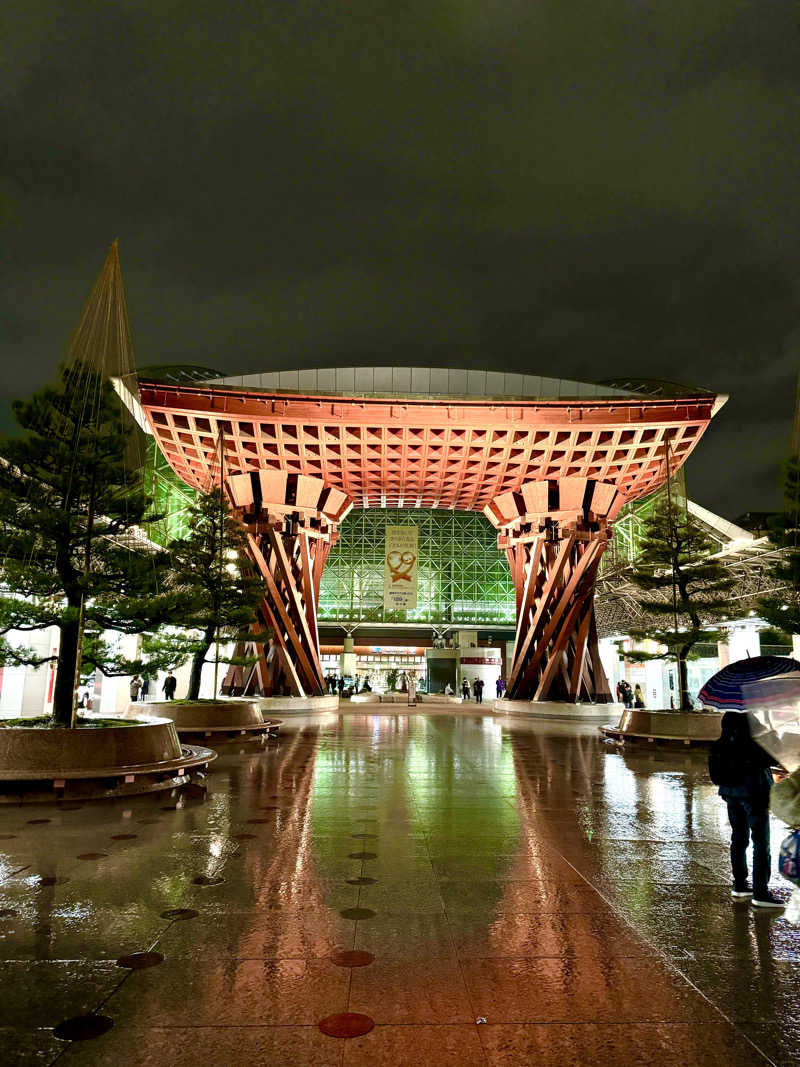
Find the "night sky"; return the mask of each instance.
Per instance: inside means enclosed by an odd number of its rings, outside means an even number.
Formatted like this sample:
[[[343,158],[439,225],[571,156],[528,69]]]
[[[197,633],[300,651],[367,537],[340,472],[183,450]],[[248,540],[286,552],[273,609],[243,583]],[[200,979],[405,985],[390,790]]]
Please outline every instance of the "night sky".
[[[800,10],[794,0],[382,0],[195,3],[5,0],[0,13],[0,188],[2,276],[0,288],[0,426],[10,427],[9,402],[51,378],[112,238],[119,237],[138,365],[193,362],[232,373],[292,367],[390,363],[478,367],[592,379],[629,375],[670,378],[732,395],[687,468],[690,496],[727,517],[779,505],[781,461],[788,447],[798,363],[798,250],[800,246]]]

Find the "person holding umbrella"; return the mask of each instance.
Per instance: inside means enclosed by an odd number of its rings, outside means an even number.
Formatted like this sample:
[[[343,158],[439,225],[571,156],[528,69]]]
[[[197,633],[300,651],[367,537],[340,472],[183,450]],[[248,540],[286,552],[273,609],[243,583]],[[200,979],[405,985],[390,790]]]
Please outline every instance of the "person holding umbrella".
[[[747,715],[728,710],[723,716],[721,736],[710,756],[710,767],[714,768],[716,755],[718,769],[711,771],[712,779],[719,787],[719,795],[725,800],[731,829],[730,855],[733,878],[732,896],[736,899],[752,898],[753,907],[783,907],[783,902],[770,893],[768,886],[771,863],[769,817],[769,805],[772,776],[770,769],[772,758],[752,739]],[[753,854],[753,893],[748,885],[747,848],[752,840]]]
[[[712,744],[709,755],[709,774],[726,804],[731,831],[730,858],[733,878],[732,895],[734,899],[751,899],[752,906],[762,908],[784,908],[784,903],[770,892],[768,883],[771,869],[769,815],[770,792],[774,781],[770,769],[774,758],[753,739],[747,710],[753,699],[753,687],[774,676],[794,670],[797,664],[781,657],[756,657],[731,664],[712,677],[700,691],[699,700],[703,706],[723,711],[720,738]],[[749,887],[746,851],[751,841],[753,850],[753,888]]]

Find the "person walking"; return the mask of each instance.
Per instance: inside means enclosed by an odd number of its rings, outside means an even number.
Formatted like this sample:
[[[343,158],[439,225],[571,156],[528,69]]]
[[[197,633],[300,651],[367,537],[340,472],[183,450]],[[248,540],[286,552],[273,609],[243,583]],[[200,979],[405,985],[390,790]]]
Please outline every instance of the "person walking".
[[[129,691],[130,691],[130,700],[133,702],[137,702],[139,697],[139,693],[142,686],[142,679],[137,675],[131,679]]]
[[[722,716],[720,738],[712,744],[709,756],[709,771],[712,781],[719,786],[718,793],[725,800],[731,830],[730,857],[733,880],[731,894],[736,899],[752,898],[753,907],[784,907],[783,903],[771,894],[768,887],[771,863],[770,850],[769,805],[773,781],[770,769],[772,758],[752,738],[747,714],[729,711]],[[751,840],[752,844],[753,885],[751,890],[748,883],[747,848]]]
[[[473,687],[476,703],[482,704],[482,694],[484,686],[483,680],[476,677]]]
[[[616,694],[618,703],[624,703],[624,690],[621,682],[617,682],[616,687]]]
[[[468,702],[470,698],[470,687],[468,682],[465,678],[462,682],[461,693],[462,691],[462,699],[466,702]]]
[[[626,709],[630,709],[633,704],[633,692],[628,681],[623,679],[620,683],[622,690],[622,701]]]
[[[177,685],[177,680],[174,676],[172,671],[169,670],[166,676],[162,687],[166,700],[173,700]]]
[[[150,682],[150,678],[146,675],[142,677],[142,681],[140,693],[140,698],[142,702],[146,701],[149,694]]]
[[[337,683],[338,693],[339,698],[342,699],[344,694],[344,690],[345,686],[344,677],[340,676]]]
[[[501,676],[496,679],[496,694],[498,699],[501,698],[505,690],[505,684],[504,680]]]
[[[640,685],[637,683],[634,688],[633,695],[633,707],[639,709],[643,709],[646,707],[643,692]]]

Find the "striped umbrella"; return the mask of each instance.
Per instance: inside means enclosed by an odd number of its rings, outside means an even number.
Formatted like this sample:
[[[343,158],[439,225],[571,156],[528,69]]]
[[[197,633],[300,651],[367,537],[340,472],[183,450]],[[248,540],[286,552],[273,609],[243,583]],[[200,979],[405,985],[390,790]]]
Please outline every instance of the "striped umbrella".
[[[703,706],[712,710],[746,712],[767,699],[771,690],[785,692],[800,684],[800,662],[788,657],[770,656],[759,656],[737,661],[728,665],[711,677],[701,689],[698,698]]]

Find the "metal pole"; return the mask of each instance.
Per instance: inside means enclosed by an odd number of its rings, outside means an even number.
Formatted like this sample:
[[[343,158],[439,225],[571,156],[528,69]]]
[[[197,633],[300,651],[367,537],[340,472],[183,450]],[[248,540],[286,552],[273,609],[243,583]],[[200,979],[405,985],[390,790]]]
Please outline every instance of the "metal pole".
[[[220,486],[219,543],[219,575],[220,587],[223,580],[223,570],[224,522],[225,518],[224,501],[224,429],[221,423],[219,436],[220,468]],[[217,620],[215,643],[214,677],[213,696],[216,700],[218,690],[219,642],[219,621]]]
[[[681,666],[680,653],[677,647],[678,622],[677,601],[677,590],[675,556],[677,549],[675,542],[676,540],[672,501],[669,438],[665,437],[665,455],[667,482],[666,486],[667,490],[668,516],[671,545],[672,588],[674,632],[676,636],[676,647],[675,656],[678,675],[678,686],[679,701],[682,705],[681,672]]]

